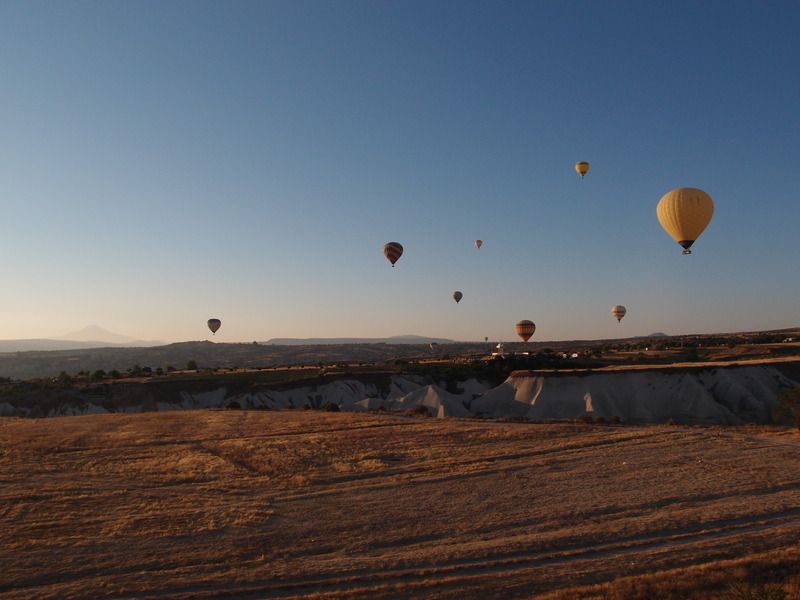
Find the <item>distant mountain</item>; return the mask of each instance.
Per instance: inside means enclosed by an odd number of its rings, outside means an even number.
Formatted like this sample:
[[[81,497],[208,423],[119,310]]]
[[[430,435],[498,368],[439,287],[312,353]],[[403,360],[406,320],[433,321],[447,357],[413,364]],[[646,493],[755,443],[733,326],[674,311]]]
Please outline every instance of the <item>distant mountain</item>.
[[[652,338],[662,338],[671,337],[667,334],[662,332],[655,332],[657,333],[652,333],[645,337]]]
[[[130,344],[137,341],[135,338],[115,333],[96,325],[89,325],[80,330],[56,337],[57,340],[83,341],[88,342],[101,342],[113,344]]]
[[[424,344],[437,343],[441,344],[454,343],[454,340],[443,338],[436,338],[413,335],[402,335],[383,338],[273,338],[267,341],[259,343],[267,345],[330,345],[353,344]]]
[[[19,339],[15,340],[0,340],[0,353],[38,351],[49,351],[72,350],[96,348],[106,346],[116,346],[100,341],[79,341],[60,339]]]
[[[0,340],[0,352],[54,351],[114,347],[149,347],[162,345],[163,341],[149,341],[139,340],[109,331],[96,325],[90,325],[80,330],[53,338],[42,338],[7,340]]]

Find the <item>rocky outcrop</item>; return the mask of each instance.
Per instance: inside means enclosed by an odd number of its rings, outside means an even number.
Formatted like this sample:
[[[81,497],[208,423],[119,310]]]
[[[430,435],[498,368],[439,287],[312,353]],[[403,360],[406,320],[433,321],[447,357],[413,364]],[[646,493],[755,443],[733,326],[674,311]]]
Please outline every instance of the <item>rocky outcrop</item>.
[[[222,385],[211,380],[181,388],[178,381],[159,387],[158,383],[120,384],[37,394],[33,392],[8,397],[0,405],[0,416],[55,416],[115,412],[134,412],[239,407],[243,409],[273,410],[329,407],[333,405],[344,411],[425,411],[436,417],[465,417],[518,418],[536,421],[577,419],[589,417],[628,422],[674,422],[690,424],[715,424],[770,423],[779,391],[799,384],[769,364],[710,368],[638,370],[590,373],[514,374],[496,388],[475,379],[454,383],[407,375],[393,375],[380,384],[373,381],[347,378],[279,386],[253,385],[247,388]]]
[[[589,416],[633,422],[662,422],[671,421],[690,424],[739,424],[748,422],[769,423],[779,390],[798,384],[773,368],[764,366],[749,366],[690,371],[673,371],[667,370],[590,373],[574,375],[532,376],[512,377],[499,386],[478,397],[467,406],[473,414],[494,417],[520,417],[532,420],[573,419]]]

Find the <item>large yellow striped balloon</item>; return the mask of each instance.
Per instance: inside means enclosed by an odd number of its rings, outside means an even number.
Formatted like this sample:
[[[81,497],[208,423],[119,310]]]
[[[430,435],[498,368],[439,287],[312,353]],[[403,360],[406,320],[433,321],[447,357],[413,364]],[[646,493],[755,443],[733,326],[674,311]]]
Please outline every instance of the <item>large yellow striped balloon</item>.
[[[590,166],[588,162],[584,161],[576,162],[575,168],[576,172],[583,178],[588,171]]]
[[[532,321],[528,320],[521,320],[515,324],[515,330],[518,336],[523,339],[526,343],[534,333],[536,329],[535,325]]]
[[[684,248],[683,254],[691,254],[690,248],[710,222],[714,211],[713,201],[708,194],[698,188],[678,188],[669,192],[662,197],[657,206],[657,215],[659,222],[666,232],[680,245]]]
[[[384,245],[383,250],[385,257],[389,260],[393,267],[398,259],[402,256],[403,252],[403,247],[400,243],[394,242],[389,242]]]

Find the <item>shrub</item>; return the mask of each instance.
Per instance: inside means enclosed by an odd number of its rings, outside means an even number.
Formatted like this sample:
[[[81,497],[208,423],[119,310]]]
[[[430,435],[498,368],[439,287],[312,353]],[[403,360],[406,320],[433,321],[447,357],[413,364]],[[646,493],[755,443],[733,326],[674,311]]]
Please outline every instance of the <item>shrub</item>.
[[[730,585],[722,596],[722,600],[785,600],[786,595],[781,586],[773,585],[752,585],[740,582]]]
[[[699,360],[699,354],[697,348],[693,346],[686,348],[685,357],[686,362],[695,362]]]
[[[321,406],[321,410],[328,412],[338,412],[340,411],[340,407],[336,404],[332,402],[327,402]]]
[[[797,387],[785,390],[778,394],[778,403],[773,410],[773,419],[778,422],[783,422],[790,421],[800,429],[800,387]]]
[[[423,405],[419,405],[415,407],[409,411],[413,414],[429,417],[430,415],[428,408]]]
[[[191,370],[195,371],[199,368],[195,360],[189,360],[187,363],[187,370]]]

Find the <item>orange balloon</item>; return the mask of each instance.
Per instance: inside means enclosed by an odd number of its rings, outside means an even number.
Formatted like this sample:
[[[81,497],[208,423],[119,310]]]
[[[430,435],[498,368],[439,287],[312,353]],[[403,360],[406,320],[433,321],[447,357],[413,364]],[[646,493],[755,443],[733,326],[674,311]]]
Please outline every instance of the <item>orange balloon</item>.
[[[515,330],[518,336],[526,342],[531,338],[534,333],[536,329],[536,325],[532,321],[528,320],[522,320],[517,322],[515,326]]]

